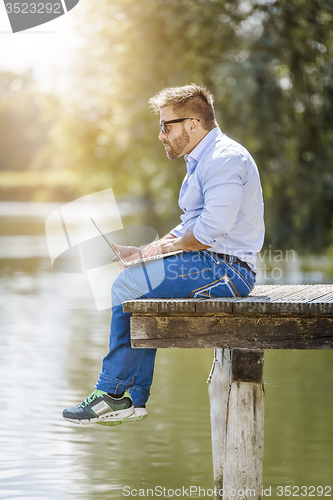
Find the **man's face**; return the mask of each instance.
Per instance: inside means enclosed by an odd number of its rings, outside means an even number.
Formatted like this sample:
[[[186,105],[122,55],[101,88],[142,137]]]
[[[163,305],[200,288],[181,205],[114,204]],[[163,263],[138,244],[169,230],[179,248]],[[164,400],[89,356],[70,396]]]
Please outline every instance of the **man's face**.
[[[161,131],[158,137],[162,142],[165,148],[166,153],[169,159],[174,160],[183,155],[189,152],[190,136],[185,128],[185,124],[189,122],[184,121],[184,122],[166,125],[166,134]],[[161,109],[160,114],[160,121],[165,122],[170,120],[174,120],[182,117],[175,114],[170,106]]]

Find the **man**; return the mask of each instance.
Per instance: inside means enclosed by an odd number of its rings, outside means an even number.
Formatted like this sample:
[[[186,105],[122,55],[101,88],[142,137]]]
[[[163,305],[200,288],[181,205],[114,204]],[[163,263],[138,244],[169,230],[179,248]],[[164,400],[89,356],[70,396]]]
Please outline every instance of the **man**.
[[[98,423],[106,425],[115,425],[132,420],[138,420],[147,416],[146,402],[150,394],[156,349],[131,349],[130,344],[130,314],[122,311],[122,301],[140,297],[227,297],[247,295],[254,288],[256,255],[263,245],[264,232],[262,191],[257,166],[247,150],[220,131],[215,119],[212,96],[207,89],[193,84],[182,87],[165,88],[148,101],[154,111],[160,113],[160,138],[170,160],[185,156],[187,172],[180,191],[179,205],[183,212],[180,224],[159,240],[148,245],[143,251],[144,257],[181,249],[183,253],[139,266],[130,267],[120,273],[112,288],[112,311],[109,352],[103,361],[103,366],[93,393],[84,401],[75,407],[64,410],[63,415],[69,421],[83,424]],[[124,257],[131,258],[139,250],[132,247],[117,247]]]

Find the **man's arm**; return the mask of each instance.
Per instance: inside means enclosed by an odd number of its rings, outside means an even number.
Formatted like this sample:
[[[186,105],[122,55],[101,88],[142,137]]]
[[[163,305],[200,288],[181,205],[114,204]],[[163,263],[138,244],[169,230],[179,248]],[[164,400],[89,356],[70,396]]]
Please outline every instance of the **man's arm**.
[[[143,251],[143,256],[145,257],[158,254],[171,252],[176,250],[191,251],[196,251],[209,248],[211,247],[202,244],[197,240],[193,234],[192,229],[180,237],[176,237],[170,233],[164,237],[157,241],[152,243],[146,247]]]
[[[168,233],[158,240],[156,241],[166,241],[171,240],[176,238],[176,236],[175,236],[170,232]]]

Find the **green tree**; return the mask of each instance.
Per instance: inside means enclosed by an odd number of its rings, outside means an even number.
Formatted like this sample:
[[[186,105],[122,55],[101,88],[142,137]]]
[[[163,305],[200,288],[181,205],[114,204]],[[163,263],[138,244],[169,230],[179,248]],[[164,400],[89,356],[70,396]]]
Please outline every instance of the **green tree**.
[[[332,242],[332,106],[332,38],[333,8],[330,1],[293,0],[289,1],[163,0],[121,1],[102,0],[89,6],[87,14],[93,36],[89,38],[89,49],[84,50],[84,60],[77,79],[81,82],[77,105],[86,118],[85,123],[91,134],[78,136],[80,143],[84,140],[83,161],[76,165],[92,178],[94,187],[102,180],[110,183],[117,193],[139,196],[149,200],[162,217],[176,217],[174,210],[180,182],[184,173],[181,159],[170,165],[157,141],[157,119],[147,110],[147,99],[165,85],[181,85],[193,81],[207,85],[215,95],[218,120],[223,130],[248,148],[257,161],[262,177],[266,207],[267,241],[275,247],[303,248],[319,251]]]
[[[28,163],[36,167],[72,175],[70,182],[78,195],[109,187],[114,189],[116,196],[144,199],[158,224],[167,227],[178,220],[177,198],[179,187],[184,174],[184,160],[168,161],[158,139],[158,118],[148,110],[147,101],[157,91],[165,86],[186,84],[193,81],[208,86],[214,94],[218,121],[223,131],[249,149],[258,164],[262,179],[266,211],[267,243],[276,248],[290,248],[320,252],[333,243],[333,175],[332,171],[333,111],[331,104],[333,93],[333,6],[331,0],[143,0],[135,3],[131,0],[101,0],[85,4],[80,22],[86,43],[77,57],[74,87],[63,99],[57,118],[38,134]],[[27,124],[36,106],[35,96],[21,115]],[[15,116],[15,99],[9,98],[6,110]],[[14,165],[24,165],[24,160],[16,160]]]

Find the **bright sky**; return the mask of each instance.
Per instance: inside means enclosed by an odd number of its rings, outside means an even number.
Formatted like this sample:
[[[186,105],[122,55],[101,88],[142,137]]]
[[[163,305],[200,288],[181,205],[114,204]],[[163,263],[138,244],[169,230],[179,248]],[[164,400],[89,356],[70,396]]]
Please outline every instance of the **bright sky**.
[[[80,38],[78,34],[77,12],[85,1],[81,0],[79,4],[66,14],[50,22],[28,30],[13,34],[10,25],[5,8],[4,3],[0,0],[0,71],[6,71],[21,72],[28,69],[32,70],[42,89],[52,91],[60,92],[67,86],[71,73],[71,63],[74,57],[76,48],[80,46]]]

